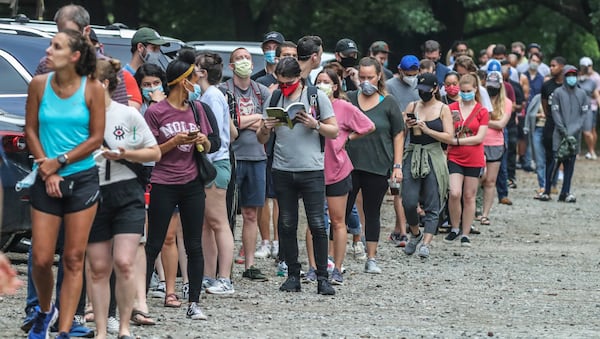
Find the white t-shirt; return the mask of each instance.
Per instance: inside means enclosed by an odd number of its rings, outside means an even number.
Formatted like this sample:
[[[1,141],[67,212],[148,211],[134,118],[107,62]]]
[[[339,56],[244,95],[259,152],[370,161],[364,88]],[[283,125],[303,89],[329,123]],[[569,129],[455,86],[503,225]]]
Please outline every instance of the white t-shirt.
[[[106,111],[106,118],[104,138],[110,149],[115,150],[121,147],[125,149],[132,150],[150,147],[158,144],[151,132],[142,115],[134,108],[112,101]],[[102,156],[98,156],[95,161],[99,168],[99,177],[101,186],[117,182],[136,178],[136,174],[131,171],[128,167],[116,161],[112,161],[110,167],[110,182],[105,180],[106,165],[107,159]]]
[[[216,86],[209,86],[200,99],[200,101],[208,105],[212,110],[219,127],[219,134],[221,141],[221,147],[215,153],[207,154],[207,158],[212,162],[220,160],[229,160],[230,130],[230,123],[229,106],[222,92]]]

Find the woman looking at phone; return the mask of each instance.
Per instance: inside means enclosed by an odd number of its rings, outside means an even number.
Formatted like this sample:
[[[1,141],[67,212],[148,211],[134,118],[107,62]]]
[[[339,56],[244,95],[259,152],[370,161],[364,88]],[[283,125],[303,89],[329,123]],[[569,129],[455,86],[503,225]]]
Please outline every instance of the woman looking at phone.
[[[471,246],[469,236],[472,222],[475,216],[475,201],[479,179],[482,175],[485,167],[483,140],[487,131],[489,118],[487,109],[483,107],[479,101],[479,80],[476,74],[468,73],[461,76],[460,81],[460,101],[454,103],[449,106],[453,116],[455,136],[448,147],[447,155],[448,159],[448,167],[450,175],[450,191],[448,204],[450,214],[451,230],[443,241],[451,242],[459,238],[462,229],[461,246]]]
[[[93,76],[96,66],[96,57],[94,49],[79,31],[66,30],[56,34],[46,51],[47,65],[53,72],[34,77],[29,86],[26,108],[26,134],[28,146],[35,160],[34,170],[40,175],[30,189],[32,212],[32,274],[39,301],[37,318],[29,333],[29,338],[48,338],[50,329],[60,314],[58,338],[67,338],[81,293],[85,250],[100,195],[97,169],[91,153],[102,145],[105,123],[105,102],[104,89]],[[64,223],[65,240],[63,256],[64,274],[60,296],[60,312],[51,302],[54,282],[52,269],[57,239],[61,223]]]
[[[440,211],[444,205],[447,194],[449,177],[446,157],[442,149],[441,142],[448,143],[452,142],[454,132],[452,117],[447,105],[439,101],[439,90],[436,76],[431,73],[425,73],[417,76],[417,87],[421,100],[409,104],[406,109],[406,124],[410,140],[404,152],[402,200],[405,213],[410,229],[411,237],[403,250],[409,256],[416,252],[418,244],[422,241],[418,255],[423,258],[428,258],[430,251],[429,246],[438,227]],[[419,227],[419,216],[416,209],[420,202],[425,215],[421,220],[424,225],[424,236]],[[418,112],[418,119],[416,117],[414,112]]]
[[[204,182],[198,178],[198,169],[194,154],[199,144],[204,152],[212,153],[221,146],[216,121],[210,109],[206,109],[198,102],[191,100],[196,92],[195,87],[198,77],[198,70],[194,63],[194,53],[189,50],[181,50],[177,59],[168,64],[166,73],[169,89],[167,99],[150,106],[145,113],[145,118],[160,147],[162,158],[156,164],[151,175],[152,188],[148,213],[148,237],[146,245],[147,263],[146,285],[149,286],[155,259],[160,251],[166,236],[168,226],[175,206],[179,207],[184,237],[184,242],[188,259],[189,289],[187,317],[196,320],[206,320],[207,318],[198,305],[201,286],[204,261],[202,250],[202,230],[205,201]],[[179,297],[174,292],[174,286],[166,286],[165,307],[181,307]],[[200,119],[197,123],[191,105],[195,105]]]

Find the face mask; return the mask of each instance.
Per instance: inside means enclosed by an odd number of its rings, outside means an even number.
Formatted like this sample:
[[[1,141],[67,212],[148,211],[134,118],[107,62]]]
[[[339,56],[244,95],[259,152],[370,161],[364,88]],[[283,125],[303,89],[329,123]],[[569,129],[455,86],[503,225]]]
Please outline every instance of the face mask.
[[[252,71],[252,64],[250,60],[244,59],[243,59],[236,61],[234,64],[234,73],[241,78],[247,78],[251,75]]]
[[[494,97],[498,95],[501,89],[492,87],[488,87],[486,88],[490,97]]]
[[[274,50],[268,50],[270,51],[265,51],[264,54],[265,59],[266,63],[271,64],[275,64],[275,60],[276,54]]]
[[[193,91],[188,92],[188,100],[191,102],[196,100],[200,97],[201,93],[201,88],[198,84],[194,84],[193,87]]]
[[[363,81],[365,82],[360,83],[360,88],[362,93],[367,96],[371,96],[372,95],[378,91],[378,88],[372,84],[368,81]]]
[[[162,85],[157,85],[159,86],[148,88],[142,88],[142,94],[145,99],[149,101],[151,100],[150,94],[156,91],[164,92]]]
[[[575,76],[567,76],[566,78],[566,82],[570,87],[574,87],[577,83],[577,77]]]
[[[342,57],[340,63],[344,68],[353,67],[356,65],[357,59],[352,57]]]
[[[466,102],[474,100],[475,96],[475,92],[464,92],[460,91],[460,96],[462,100]]]
[[[146,49],[146,55],[143,57],[144,63],[148,63],[157,65],[162,67],[161,59],[161,55],[163,55],[159,52],[156,52],[150,51]]]
[[[321,90],[329,97],[333,94],[332,84],[324,83],[320,83],[316,85],[317,88]]]
[[[404,75],[402,79],[406,84],[412,87],[414,87],[416,83],[417,78],[415,77],[417,76],[410,76]]]
[[[294,83],[290,85],[282,83],[279,84],[279,87],[284,97],[288,97],[293,93],[295,92],[298,87],[300,83],[300,80],[299,80]]]
[[[433,94],[432,92],[424,91],[419,90],[418,92],[419,96],[423,102],[427,102],[429,101],[433,98]]]
[[[533,71],[536,71],[538,69],[539,65],[537,62],[530,62],[529,65],[529,69]]]
[[[452,97],[455,97],[459,92],[460,91],[459,86],[455,85],[449,85],[451,86],[446,86],[445,89],[447,94]]]

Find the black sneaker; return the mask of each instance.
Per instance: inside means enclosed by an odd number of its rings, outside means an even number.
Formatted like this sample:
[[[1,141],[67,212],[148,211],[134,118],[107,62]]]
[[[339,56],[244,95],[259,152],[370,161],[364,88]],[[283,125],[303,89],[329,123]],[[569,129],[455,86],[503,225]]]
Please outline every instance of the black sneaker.
[[[461,246],[466,247],[470,247],[471,245],[470,239],[466,236],[463,236],[461,239]]]
[[[558,201],[561,202],[565,202],[567,196],[568,195],[564,194],[561,193],[558,198]]]
[[[546,202],[544,201],[550,201],[551,199],[550,195],[544,193],[540,195],[538,200]]]
[[[318,294],[327,295],[335,295],[335,290],[327,279],[321,279],[319,280],[318,281]]]
[[[445,242],[451,242],[457,239],[460,233],[461,232],[458,232],[450,231],[446,237],[444,239]]]
[[[284,283],[280,286],[279,290],[281,291],[290,292],[300,292],[301,290],[301,286],[299,277],[295,276],[289,276]]]

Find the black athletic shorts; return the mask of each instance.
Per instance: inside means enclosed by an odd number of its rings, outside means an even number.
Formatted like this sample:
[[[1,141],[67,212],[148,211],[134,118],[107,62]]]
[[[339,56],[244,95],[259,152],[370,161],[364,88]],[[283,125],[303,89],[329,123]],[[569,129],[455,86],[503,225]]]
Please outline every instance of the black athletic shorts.
[[[341,196],[348,194],[352,189],[352,178],[351,174],[347,176],[347,177],[336,183],[328,185],[326,185],[326,196],[328,197]]]
[[[448,161],[448,166],[449,174],[453,174],[456,173],[461,174],[466,177],[474,177],[479,178],[483,175],[484,167],[467,167],[459,165],[451,161]]]
[[[136,178],[107,185],[101,187],[101,201],[89,235],[88,243],[102,242],[112,239],[115,234],[143,234],[145,221],[145,203],[144,192]]]
[[[81,211],[91,207],[99,200],[100,196],[98,170],[96,166],[91,168],[68,176],[63,178],[66,183],[72,183],[72,193],[68,196],[64,196],[61,198],[50,197],[46,191],[45,181],[38,177],[34,184],[30,187],[31,204],[33,208],[42,212],[58,216],[63,216],[66,214]]]

